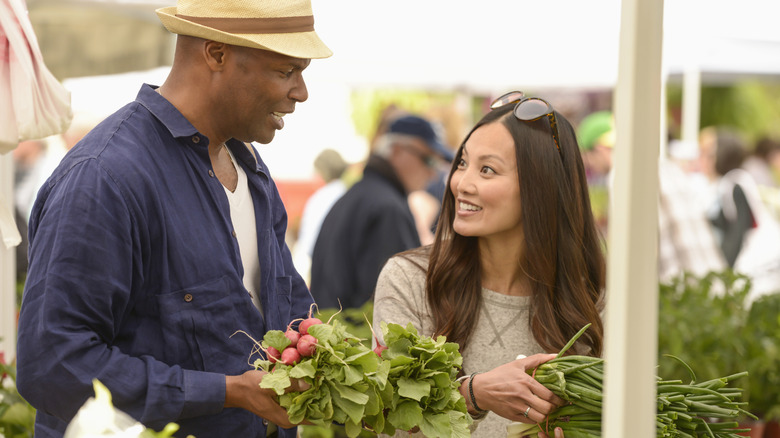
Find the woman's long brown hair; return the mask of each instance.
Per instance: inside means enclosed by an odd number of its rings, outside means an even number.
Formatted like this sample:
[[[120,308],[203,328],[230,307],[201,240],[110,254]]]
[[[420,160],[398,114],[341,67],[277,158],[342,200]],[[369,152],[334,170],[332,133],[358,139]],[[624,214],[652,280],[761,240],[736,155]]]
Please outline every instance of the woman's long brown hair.
[[[463,145],[474,131],[485,124],[502,123],[514,138],[522,206],[521,215],[525,238],[519,268],[529,276],[532,287],[530,326],[536,340],[546,352],[557,352],[586,324],[593,323],[575,345],[574,351],[600,356],[603,348],[603,327],[600,315],[604,305],[605,259],[591,209],[584,168],[572,125],[556,111],[562,155],[556,148],[548,120],[544,117],[534,122],[520,121],[511,114],[514,105],[510,104],[490,112],[474,127],[458,150],[449,177],[436,234],[430,253],[426,284],[427,301],[434,320],[435,336],[444,335],[464,350],[478,321],[481,304],[481,271],[477,238],[458,235],[452,227],[456,209],[455,199],[449,188],[449,182],[462,156]]]

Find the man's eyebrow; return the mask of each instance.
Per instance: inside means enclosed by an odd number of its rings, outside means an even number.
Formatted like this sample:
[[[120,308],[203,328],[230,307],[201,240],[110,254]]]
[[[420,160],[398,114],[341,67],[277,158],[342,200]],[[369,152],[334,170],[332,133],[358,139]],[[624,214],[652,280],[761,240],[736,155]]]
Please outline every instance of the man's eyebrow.
[[[295,59],[291,59],[283,61],[283,65],[290,66],[294,68],[303,70],[303,69],[307,68],[310,64],[310,60],[306,59],[302,59],[294,58]]]

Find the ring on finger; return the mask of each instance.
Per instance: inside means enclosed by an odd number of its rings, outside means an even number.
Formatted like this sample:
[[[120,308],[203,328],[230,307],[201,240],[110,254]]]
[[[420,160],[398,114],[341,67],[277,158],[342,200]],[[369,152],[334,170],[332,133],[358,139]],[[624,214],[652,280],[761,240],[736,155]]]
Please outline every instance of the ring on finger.
[[[523,414],[526,418],[528,418],[530,410],[531,410],[531,407],[530,404]]]

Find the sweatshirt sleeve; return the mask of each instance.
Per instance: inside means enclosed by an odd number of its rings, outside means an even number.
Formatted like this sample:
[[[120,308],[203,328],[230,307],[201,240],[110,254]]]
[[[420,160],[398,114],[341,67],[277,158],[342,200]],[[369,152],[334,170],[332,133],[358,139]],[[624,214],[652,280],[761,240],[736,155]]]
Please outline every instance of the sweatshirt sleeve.
[[[430,336],[432,328],[425,298],[425,269],[402,256],[395,256],[388,260],[380,274],[376,285],[374,304],[373,326],[380,343],[384,343],[380,327],[381,322],[394,323],[404,326],[411,322],[421,335]]]

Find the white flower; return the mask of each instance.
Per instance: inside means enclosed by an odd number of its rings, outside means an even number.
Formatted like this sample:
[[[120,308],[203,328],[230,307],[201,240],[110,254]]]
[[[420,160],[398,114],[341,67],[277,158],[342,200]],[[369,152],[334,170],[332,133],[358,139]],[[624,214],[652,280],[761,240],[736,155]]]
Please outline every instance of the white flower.
[[[15,383],[13,379],[9,376],[6,376],[2,381],[2,387],[7,390],[11,390],[15,388]]]
[[[71,421],[65,433],[65,438],[98,438],[102,437],[125,438],[138,438],[145,428],[127,414],[115,408],[112,403],[110,391],[98,381],[94,380],[95,397],[88,399]]]

